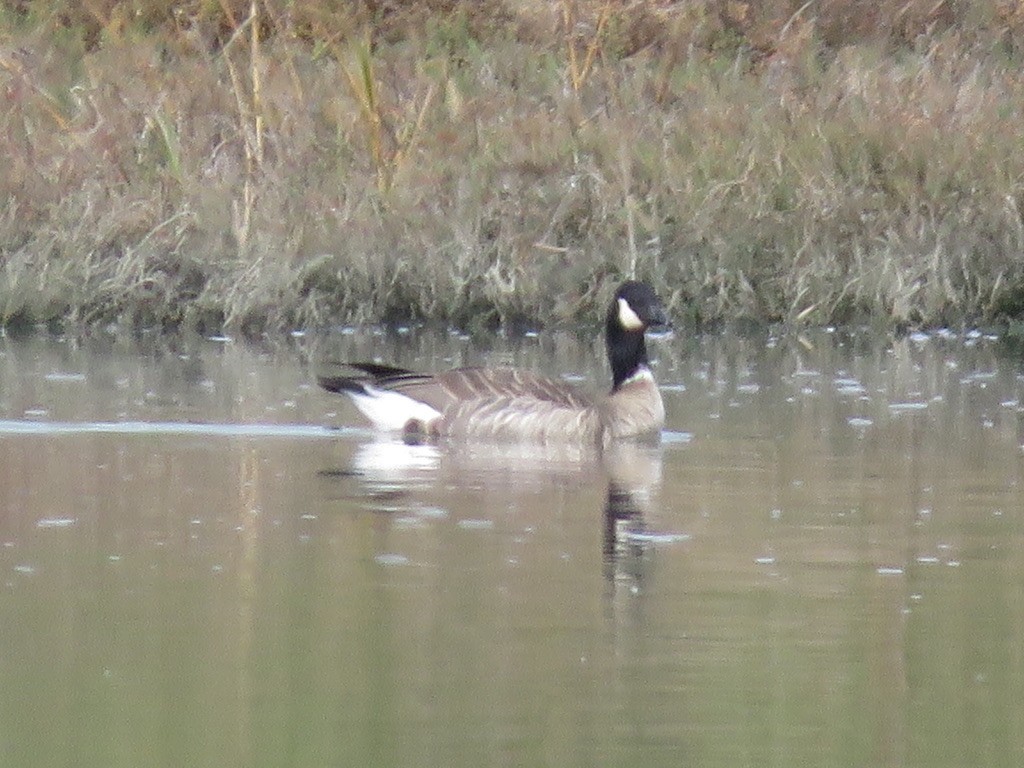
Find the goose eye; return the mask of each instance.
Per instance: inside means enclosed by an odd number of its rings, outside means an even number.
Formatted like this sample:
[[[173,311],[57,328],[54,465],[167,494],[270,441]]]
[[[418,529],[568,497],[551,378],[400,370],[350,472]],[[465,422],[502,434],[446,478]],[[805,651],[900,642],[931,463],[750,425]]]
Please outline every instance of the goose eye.
[[[643,328],[645,324],[632,308],[626,298],[618,298],[618,319],[621,326],[626,330],[638,330]]]

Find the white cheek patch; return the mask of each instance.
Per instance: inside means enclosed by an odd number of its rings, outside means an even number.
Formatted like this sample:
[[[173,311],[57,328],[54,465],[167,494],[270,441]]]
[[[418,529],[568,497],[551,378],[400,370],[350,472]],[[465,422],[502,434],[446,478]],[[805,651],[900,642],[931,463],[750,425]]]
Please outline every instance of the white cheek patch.
[[[618,300],[618,317],[620,325],[627,330],[638,330],[644,328],[644,323],[631,307],[626,299],[620,297]]]

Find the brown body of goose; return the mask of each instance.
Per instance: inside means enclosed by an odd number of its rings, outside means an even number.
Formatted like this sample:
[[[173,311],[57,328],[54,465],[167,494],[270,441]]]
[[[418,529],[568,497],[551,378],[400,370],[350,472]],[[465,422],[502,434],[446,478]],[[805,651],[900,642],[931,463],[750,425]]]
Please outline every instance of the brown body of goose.
[[[419,373],[372,363],[352,363],[357,375],[319,377],[319,383],[325,390],[347,394],[366,417],[379,429],[401,431],[408,435],[511,442],[608,444],[619,439],[658,435],[665,419],[662,399],[649,367],[644,334],[650,326],[667,324],[665,313],[654,291],[644,283],[629,281],[617,288],[606,317],[606,343],[613,376],[612,390],[604,396],[593,396],[569,383],[521,369],[467,367],[434,374]]]

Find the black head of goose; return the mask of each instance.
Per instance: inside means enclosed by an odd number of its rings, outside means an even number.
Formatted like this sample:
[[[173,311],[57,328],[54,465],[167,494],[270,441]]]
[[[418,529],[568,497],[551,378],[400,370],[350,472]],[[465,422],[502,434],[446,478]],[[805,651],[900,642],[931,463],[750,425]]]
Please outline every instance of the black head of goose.
[[[328,391],[347,394],[376,428],[423,436],[522,442],[607,444],[618,439],[658,434],[664,422],[663,402],[649,366],[644,334],[649,327],[669,324],[662,305],[652,288],[643,282],[627,281],[617,288],[606,316],[606,343],[613,381],[611,392],[597,398],[566,382],[521,369],[465,367],[434,374],[419,373],[369,362],[350,364],[359,374],[320,377],[317,382]]]

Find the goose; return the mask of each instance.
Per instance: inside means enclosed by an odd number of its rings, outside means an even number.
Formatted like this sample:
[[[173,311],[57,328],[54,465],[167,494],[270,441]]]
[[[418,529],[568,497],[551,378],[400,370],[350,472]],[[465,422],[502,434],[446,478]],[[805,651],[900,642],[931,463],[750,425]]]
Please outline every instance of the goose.
[[[612,374],[612,388],[607,395],[593,396],[570,383],[523,369],[464,367],[437,373],[422,373],[375,363],[347,363],[357,374],[318,377],[318,384],[327,391],[347,395],[376,429],[403,433],[407,438],[448,439],[550,444],[590,444],[602,447],[620,439],[659,435],[664,422],[664,404],[649,366],[644,334],[649,327],[670,325],[662,304],[654,290],[646,283],[630,280],[617,287],[606,316],[606,346]]]

